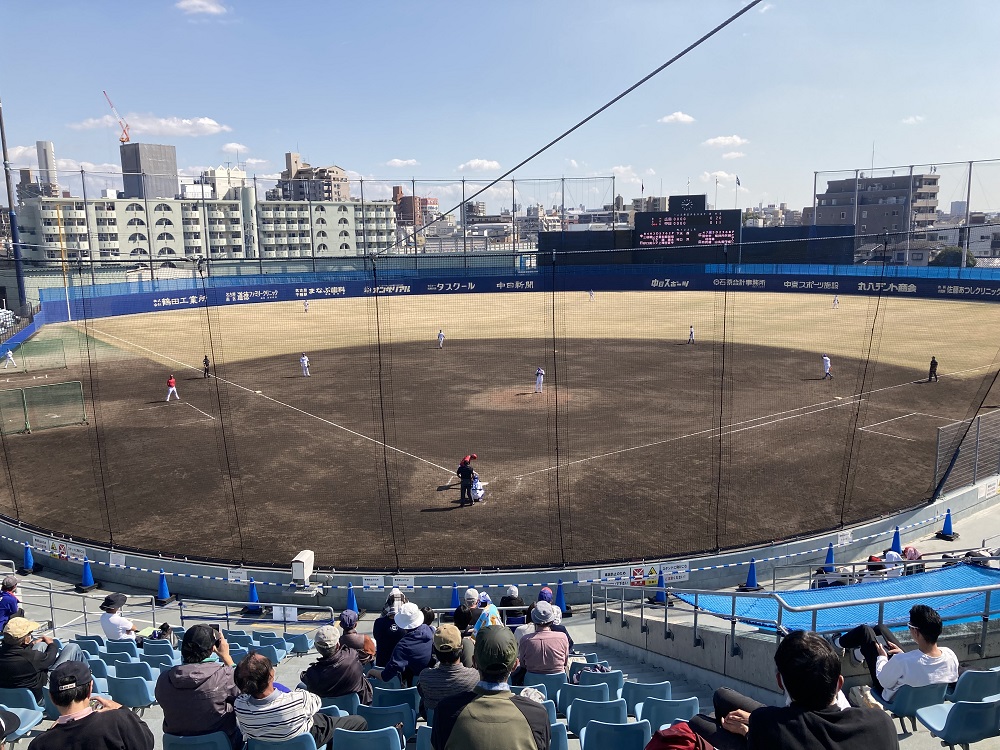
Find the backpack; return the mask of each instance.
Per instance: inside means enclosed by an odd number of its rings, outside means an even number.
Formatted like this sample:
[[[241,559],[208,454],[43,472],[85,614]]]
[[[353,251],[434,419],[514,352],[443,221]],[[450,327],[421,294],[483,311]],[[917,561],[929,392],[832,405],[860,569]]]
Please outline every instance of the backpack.
[[[653,734],[650,742],[646,745],[645,750],[713,750],[713,746],[693,731],[687,722],[680,722],[668,728],[659,730]]]

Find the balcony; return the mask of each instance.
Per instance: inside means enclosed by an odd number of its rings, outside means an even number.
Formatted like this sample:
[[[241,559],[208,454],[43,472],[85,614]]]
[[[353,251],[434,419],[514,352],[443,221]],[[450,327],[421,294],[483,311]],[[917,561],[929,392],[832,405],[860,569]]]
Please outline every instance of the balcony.
[[[274,219],[274,212],[271,210],[261,210],[257,213],[261,219]]]
[[[120,248],[119,242],[115,241],[98,241],[98,248],[101,250],[116,250]]]
[[[200,219],[201,211],[194,209],[190,210],[186,209],[182,211],[182,218],[189,219]]]
[[[275,244],[280,245],[288,245],[289,241],[287,237],[283,236],[282,237],[278,237],[274,239]]]
[[[283,232],[288,231],[289,228],[287,224],[283,223],[276,223],[271,226],[272,231],[279,231]]]
[[[216,209],[208,211],[208,215],[210,219],[222,219],[226,218],[224,212]]]

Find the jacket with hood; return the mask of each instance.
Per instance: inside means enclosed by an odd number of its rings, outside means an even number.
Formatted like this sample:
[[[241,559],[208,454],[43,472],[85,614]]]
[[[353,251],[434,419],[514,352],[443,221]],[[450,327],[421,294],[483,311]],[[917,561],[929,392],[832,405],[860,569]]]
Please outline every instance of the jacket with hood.
[[[391,657],[381,673],[382,680],[388,682],[396,675],[400,675],[405,685],[415,676],[429,666],[432,654],[434,632],[427,624],[422,624],[414,629],[402,631],[403,635],[394,649]]]
[[[206,661],[198,663],[178,665],[160,675],[155,685],[155,697],[163,712],[163,733],[175,735],[204,735],[222,730],[229,738],[234,748],[242,747],[242,738],[236,724],[233,702],[240,693],[234,682],[234,669],[219,662]]]

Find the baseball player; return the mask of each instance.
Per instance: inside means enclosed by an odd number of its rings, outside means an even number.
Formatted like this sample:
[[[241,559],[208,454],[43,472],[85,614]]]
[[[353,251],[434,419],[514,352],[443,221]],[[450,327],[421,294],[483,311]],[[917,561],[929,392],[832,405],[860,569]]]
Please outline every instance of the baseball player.
[[[3,369],[7,369],[8,365],[12,365],[17,370],[17,365],[12,354],[12,350],[8,349],[6,353],[6,357]]]
[[[442,349],[445,338],[445,334],[443,333],[443,329],[439,329],[439,333],[437,334],[438,348]]]
[[[303,301],[304,309],[304,313],[308,313],[309,309],[309,303],[308,299],[307,299]]]
[[[833,377],[831,370],[831,361],[827,354],[823,354],[822,358],[824,373],[824,379],[833,379],[834,375]]]
[[[478,459],[477,454],[474,453],[464,456],[460,463],[460,465],[464,463],[471,466],[471,462]]]
[[[167,383],[168,387],[168,391],[166,401],[169,402],[171,394],[175,396],[176,400],[180,400],[179,397],[176,386],[176,381],[175,377],[171,374],[168,379]]]
[[[937,372],[938,367],[938,363],[936,357],[932,356],[929,367],[928,383],[932,381],[937,382],[939,380]]]
[[[545,373],[544,369],[539,366],[536,370],[536,375],[535,386],[534,393],[543,393],[543,384]]]
[[[593,290],[589,290],[589,301],[593,302],[595,299],[595,294]]]
[[[206,354],[203,360],[203,378],[210,378],[210,361],[208,355]]]
[[[690,344],[694,344],[695,342],[695,336],[693,326],[692,324],[690,327],[689,333],[689,337],[687,343]]]
[[[839,306],[839,295],[835,295],[833,299],[832,305],[832,309],[837,309]]]
[[[302,353],[300,360],[300,364],[302,371],[303,377],[310,377],[309,365],[310,361],[306,353]]]

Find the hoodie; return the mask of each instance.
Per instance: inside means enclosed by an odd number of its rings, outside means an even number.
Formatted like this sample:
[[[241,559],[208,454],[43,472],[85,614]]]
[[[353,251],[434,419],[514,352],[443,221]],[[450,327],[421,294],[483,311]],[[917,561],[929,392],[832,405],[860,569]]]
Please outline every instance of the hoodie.
[[[434,632],[427,624],[422,624],[412,630],[400,631],[404,634],[393,650],[391,657],[381,674],[382,680],[388,682],[397,674],[401,676],[405,685],[430,664],[432,653]]]
[[[236,725],[233,702],[240,693],[234,682],[234,669],[219,662],[202,662],[177,666],[160,675],[155,685],[155,697],[163,712],[163,732],[174,735],[203,735],[221,731],[229,737],[234,748],[242,747],[242,738]]]

